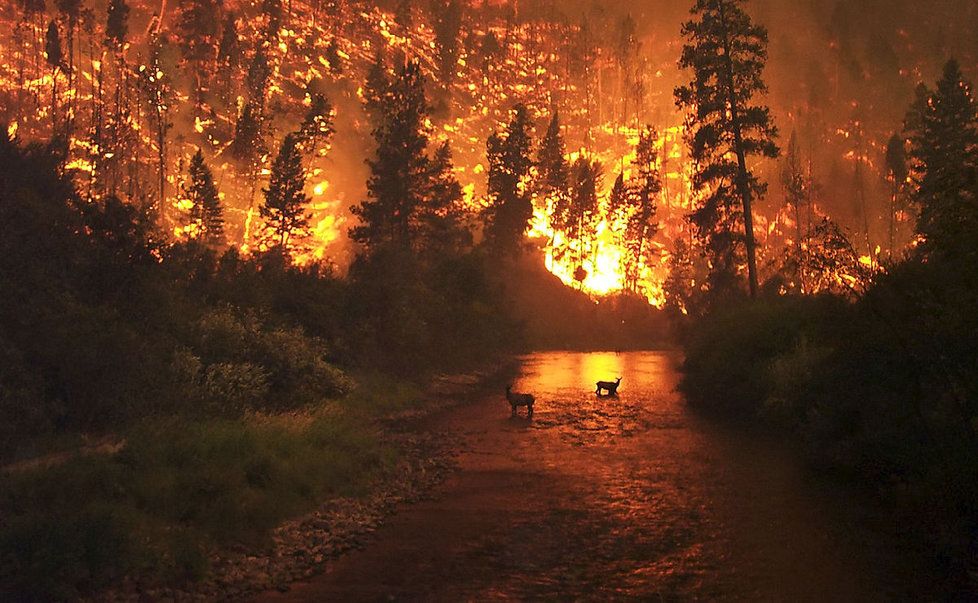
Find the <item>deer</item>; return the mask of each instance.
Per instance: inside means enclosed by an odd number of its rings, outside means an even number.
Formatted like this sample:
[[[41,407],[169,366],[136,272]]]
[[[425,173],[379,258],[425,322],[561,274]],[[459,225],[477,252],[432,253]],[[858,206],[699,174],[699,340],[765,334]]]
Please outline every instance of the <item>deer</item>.
[[[511,417],[516,417],[518,413],[517,409],[520,407],[526,407],[528,413],[527,417],[532,419],[533,413],[533,408],[535,400],[534,396],[530,394],[518,393],[513,393],[511,384],[506,389],[506,397],[512,409]]]
[[[606,396],[617,396],[617,390],[623,378],[618,377],[616,382],[604,381],[598,381],[597,383],[596,394],[601,396],[603,391],[607,392]]]

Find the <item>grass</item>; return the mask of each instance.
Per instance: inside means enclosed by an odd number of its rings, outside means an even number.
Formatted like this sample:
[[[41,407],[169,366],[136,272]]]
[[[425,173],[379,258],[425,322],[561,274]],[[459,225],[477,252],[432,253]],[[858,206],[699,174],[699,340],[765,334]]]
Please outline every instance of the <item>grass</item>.
[[[151,574],[169,582],[197,579],[207,572],[207,552],[216,547],[237,543],[256,545],[266,540],[272,528],[288,518],[307,512],[331,497],[362,494],[372,481],[394,465],[395,453],[370,425],[334,408],[303,414],[192,422],[177,419],[147,422],[126,434],[127,445],[116,455],[79,456],[57,466],[0,474],[0,599],[62,599],[90,593],[127,574]]]

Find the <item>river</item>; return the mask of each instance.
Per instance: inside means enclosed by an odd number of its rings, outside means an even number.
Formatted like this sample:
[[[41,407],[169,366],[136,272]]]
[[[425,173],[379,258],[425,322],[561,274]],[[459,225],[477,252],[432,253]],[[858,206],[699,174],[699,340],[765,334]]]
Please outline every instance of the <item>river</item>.
[[[537,400],[535,417],[512,419],[500,385],[498,394],[482,395],[432,420],[427,428],[460,435],[459,470],[434,493],[433,499],[404,507],[381,528],[367,546],[330,563],[324,574],[283,594],[269,593],[268,600],[485,600],[558,598],[564,600],[660,600],[716,599],[790,601],[860,601],[916,599],[932,591],[932,573],[899,538],[882,529],[870,502],[809,472],[790,448],[773,440],[715,424],[688,410],[677,390],[676,356],[669,353],[551,353],[527,355],[513,380],[514,390],[533,393]],[[612,380],[623,377],[619,398],[595,397],[595,380]]]

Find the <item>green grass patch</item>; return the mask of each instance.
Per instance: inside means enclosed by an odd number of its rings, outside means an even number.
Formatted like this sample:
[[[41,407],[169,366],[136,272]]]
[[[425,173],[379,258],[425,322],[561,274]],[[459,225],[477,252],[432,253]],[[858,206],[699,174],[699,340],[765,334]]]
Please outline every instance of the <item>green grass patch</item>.
[[[395,452],[383,444],[373,429],[345,414],[323,410],[312,414],[194,422],[171,420],[144,424],[127,434],[127,445],[117,455],[78,457],[56,467],[0,474],[0,598],[69,598],[94,591],[125,574],[152,574],[170,582],[198,578],[207,572],[206,552],[213,547],[235,543],[260,545],[281,521],[308,511],[330,497],[362,494],[373,480],[393,465]]]

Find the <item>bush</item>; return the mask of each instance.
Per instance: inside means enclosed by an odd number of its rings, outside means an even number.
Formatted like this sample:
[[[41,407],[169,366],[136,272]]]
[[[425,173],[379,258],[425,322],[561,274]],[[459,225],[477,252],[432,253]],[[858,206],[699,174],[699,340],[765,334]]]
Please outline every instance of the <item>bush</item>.
[[[785,358],[796,355],[800,345],[814,345],[816,349],[833,346],[832,326],[846,320],[848,310],[846,302],[832,297],[798,298],[765,298],[720,310],[706,316],[693,326],[686,347],[686,357],[681,388],[691,402],[701,408],[749,419],[755,418],[775,392],[772,386],[772,371],[777,361],[781,359],[781,373],[789,370]]]
[[[0,475],[0,598],[26,599],[41,598],[69,599],[88,593],[128,573],[143,573],[155,579],[190,579],[204,575],[208,550],[221,544],[263,542],[271,529],[285,519],[306,512],[332,496],[355,496],[363,493],[372,480],[392,467],[393,454],[364,423],[326,412],[303,419],[269,418],[240,421],[153,422],[129,432],[125,448],[114,457],[84,456],[54,467]]]

